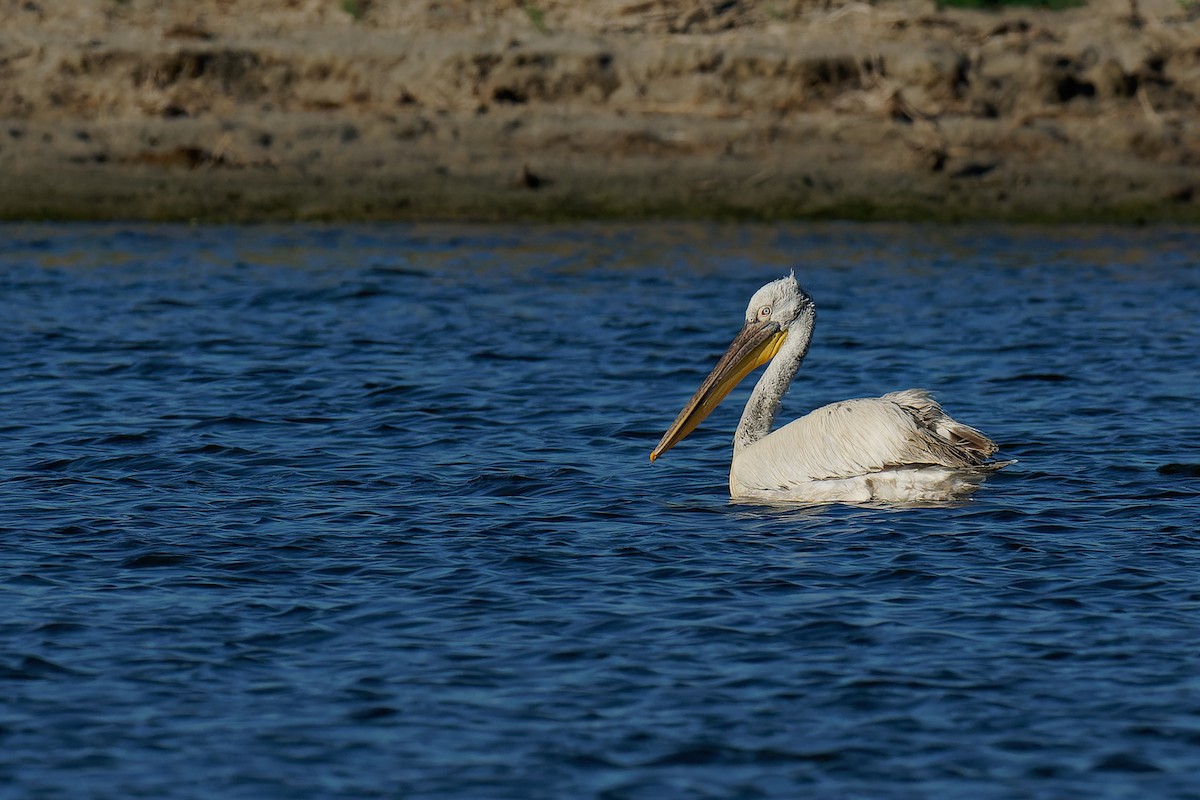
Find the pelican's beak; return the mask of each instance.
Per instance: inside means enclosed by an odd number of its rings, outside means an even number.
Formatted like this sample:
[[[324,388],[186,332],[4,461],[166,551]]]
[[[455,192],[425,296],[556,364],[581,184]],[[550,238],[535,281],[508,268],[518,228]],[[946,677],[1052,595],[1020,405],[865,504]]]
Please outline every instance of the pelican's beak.
[[[680,413],[649,456],[652,462],[692,432],[746,375],[775,356],[787,337],[787,332],[774,322],[751,321],[746,323],[712,371]]]

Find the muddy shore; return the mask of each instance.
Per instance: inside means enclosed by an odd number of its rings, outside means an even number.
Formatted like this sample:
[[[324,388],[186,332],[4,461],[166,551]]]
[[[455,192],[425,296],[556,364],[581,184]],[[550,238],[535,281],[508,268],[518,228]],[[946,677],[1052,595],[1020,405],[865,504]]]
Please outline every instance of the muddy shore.
[[[932,2],[780,2],[433,0],[392,3],[347,0],[35,1],[0,0],[0,218],[267,220],[678,218],[1200,222],[1200,6],[1168,0],[1102,1],[1060,12],[1024,9],[993,12],[940,9]]]

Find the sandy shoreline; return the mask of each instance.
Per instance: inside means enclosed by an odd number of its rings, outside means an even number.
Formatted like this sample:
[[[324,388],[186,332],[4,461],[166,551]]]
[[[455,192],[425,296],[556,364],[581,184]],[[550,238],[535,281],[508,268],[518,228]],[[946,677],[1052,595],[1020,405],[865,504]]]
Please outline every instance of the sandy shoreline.
[[[578,11],[579,4],[418,0],[408,4],[207,0],[167,6],[133,0],[84,7],[49,1],[0,3],[0,218],[269,220],[330,219],[815,218],[1109,222],[1200,222],[1200,11],[1173,3],[1099,3],[1071,11],[956,12],[917,2],[861,4],[750,3],[598,2]]]

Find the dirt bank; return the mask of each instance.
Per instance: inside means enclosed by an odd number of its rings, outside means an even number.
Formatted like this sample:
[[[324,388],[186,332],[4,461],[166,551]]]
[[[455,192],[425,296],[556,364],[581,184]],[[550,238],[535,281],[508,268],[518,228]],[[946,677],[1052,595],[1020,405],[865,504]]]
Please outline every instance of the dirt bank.
[[[1064,12],[939,10],[932,2],[828,3],[689,0],[414,0],[398,3],[364,0],[100,0],[0,0],[0,218],[296,219],[524,218],[679,216],[1200,222],[1200,7],[1169,0],[1103,0]]]

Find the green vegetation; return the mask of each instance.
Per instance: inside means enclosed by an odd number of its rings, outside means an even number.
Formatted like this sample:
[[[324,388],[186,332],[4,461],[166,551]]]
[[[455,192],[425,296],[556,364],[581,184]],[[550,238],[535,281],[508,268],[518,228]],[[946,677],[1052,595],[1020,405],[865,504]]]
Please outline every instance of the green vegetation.
[[[544,21],[544,16],[542,10],[527,0],[521,4],[523,9],[536,29],[543,33],[549,32]]]
[[[368,3],[366,0],[341,0],[341,9],[351,16],[356,21],[360,21],[366,12]]]

